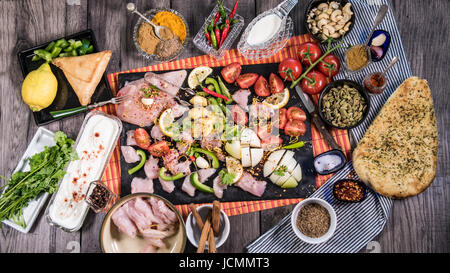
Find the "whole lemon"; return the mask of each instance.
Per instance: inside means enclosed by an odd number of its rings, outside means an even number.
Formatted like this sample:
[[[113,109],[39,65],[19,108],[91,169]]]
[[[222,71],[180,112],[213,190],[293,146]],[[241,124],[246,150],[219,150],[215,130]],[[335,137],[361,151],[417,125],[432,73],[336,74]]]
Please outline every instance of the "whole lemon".
[[[44,63],[37,69],[31,72],[26,76],[22,85],[22,90],[21,92],[23,101],[28,105],[33,112],[39,111],[51,105],[56,96],[57,92],[57,80],[55,76],[52,72],[50,67],[48,63]]]

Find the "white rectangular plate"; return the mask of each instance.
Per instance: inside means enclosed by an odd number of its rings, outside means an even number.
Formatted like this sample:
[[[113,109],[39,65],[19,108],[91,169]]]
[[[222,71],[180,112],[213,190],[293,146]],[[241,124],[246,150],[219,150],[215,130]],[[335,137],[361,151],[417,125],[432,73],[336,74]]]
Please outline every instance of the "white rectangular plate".
[[[40,126],[37,131],[26,150],[13,173],[20,171],[29,171],[30,167],[28,163],[28,159],[34,155],[43,151],[45,146],[49,147],[56,145],[54,138],[54,133]],[[14,228],[19,231],[25,233],[29,232],[39,213],[46,201],[49,196],[49,193],[40,193],[35,200],[30,201],[27,207],[23,209],[23,215],[26,226],[25,228],[22,227],[9,220],[4,220],[3,223]]]

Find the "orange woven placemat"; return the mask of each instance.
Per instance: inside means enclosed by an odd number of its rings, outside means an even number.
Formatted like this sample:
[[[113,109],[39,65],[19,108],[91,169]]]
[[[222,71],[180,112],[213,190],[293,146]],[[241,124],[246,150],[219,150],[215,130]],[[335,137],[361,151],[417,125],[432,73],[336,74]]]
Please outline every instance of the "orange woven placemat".
[[[250,60],[246,59],[235,49],[227,51],[223,59],[217,60],[207,55],[197,56],[165,63],[108,74],[108,80],[112,90],[113,94],[116,94],[118,86],[118,74],[125,73],[155,71],[161,71],[193,68],[204,65],[212,67],[224,66],[233,62],[238,62],[244,65],[248,65],[266,63],[277,63],[289,57],[296,58],[297,47],[303,43],[308,42],[315,42],[309,34],[292,37],[285,47],[277,54],[271,57],[261,60]],[[230,216],[258,211],[298,203],[303,198],[293,198],[291,199],[269,200],[253,201],[231,202],[223,202],[222,207],[226,213]],[[120,139],[103,176],[102,180],[112,191],[120,196],[120,185],[121,181],[120,174]],[[331,149],[314,126],[311,126],[313,151],[315,156]],[[347,130],[332,129],[331,133],[343,150],[349,159],[351,148]],[[97,109],[110,114],[116,115],[116,105],[107,105]],[[316,175],[316,186],[319,187],[331,177],[331,175],[324,176]],[[187,216],[189,212],[188,204],[176,206],[183,216]],[[313,97],[317,104],[318,96]]]

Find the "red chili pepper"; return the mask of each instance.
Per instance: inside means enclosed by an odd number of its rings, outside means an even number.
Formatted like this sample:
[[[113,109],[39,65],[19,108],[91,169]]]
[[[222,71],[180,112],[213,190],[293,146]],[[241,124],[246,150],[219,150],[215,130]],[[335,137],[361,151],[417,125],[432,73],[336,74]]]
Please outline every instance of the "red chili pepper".
[[[192,154],[190,157],[189,155],[189,158],[192,162],[197,160],[196,159]]]
[[[204,30],[205,36],[207,39],[209,44],[212,44],[211,36],[210,35],[207,28],[209,27],[206,25],[206,17],[205,19],[205,28]]]
[[[234,7],[229,16],[230,20],[231,18],[232,20],[235,15],[239,0],[236,0]]]
[[[211,95],[216,97],[221,98],[227,101],[230,99],[225,96],[217,93],[213,91],[208,89],[209,88],[203,87],[202,90],[207,93]]]
[[[221,32],[218,26],[216,24],[215,29],[215,37],[216,35],[218,49],[220,48],[221,34]]]
[[[218,22],[221,16],[220,12],[217,12],[215,16],[214,24],[215,26]]]
[[[221,47],[224,42],[224,41],[227,37],[228,33],[229,33],[230,23],[229,19],[227,18],[225,23],[226,25],[224,29],[222,30],[220,43],[219,44],[219,48]]]

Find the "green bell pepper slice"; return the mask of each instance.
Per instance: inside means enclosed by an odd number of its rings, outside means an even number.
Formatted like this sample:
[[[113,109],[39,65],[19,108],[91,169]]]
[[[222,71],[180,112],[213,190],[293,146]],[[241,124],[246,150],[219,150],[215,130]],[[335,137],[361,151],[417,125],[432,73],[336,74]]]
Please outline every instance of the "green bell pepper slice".
[[[128,170],[128,172],[130,175],[140,170],[144,165],[147,159],[145,152],[142,150],[136,150],[137,154],[141,156],[141,160],[139,164],[132,168]]]
[[[204,184],[199,181],[198,173],[196,172],[195,172],[190,175],[190,181],[193,186],[197,189],[203,192],[210,193],[214,193],[214,189],[211,187]]]
[[[172,176],[168,176],[165,174],[167,170],[165,167],[161,167],[159,171],[159,174],[160,178],[166,181],[172,181],[177,180],[185,176],[184,175],[182,172],[178,173],[177,174]]]

